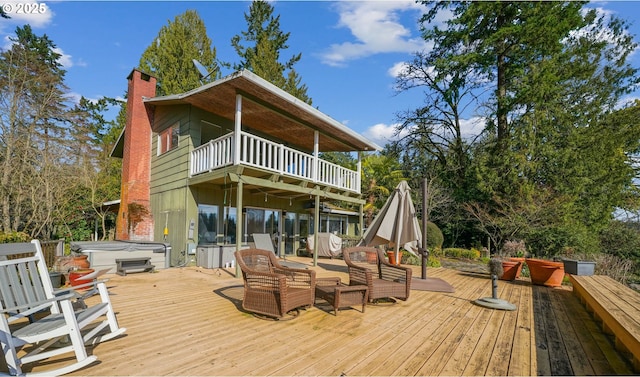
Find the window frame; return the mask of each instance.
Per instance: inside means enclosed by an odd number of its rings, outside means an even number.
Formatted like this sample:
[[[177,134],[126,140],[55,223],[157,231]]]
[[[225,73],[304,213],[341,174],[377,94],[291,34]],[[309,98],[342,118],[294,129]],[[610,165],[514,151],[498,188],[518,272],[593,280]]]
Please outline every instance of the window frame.
[[[158,135],[158,142],[157,155],[159,156],[176,149],[179,143],[179,139],[180,125],[178,121],[176,123],[159,132]]]

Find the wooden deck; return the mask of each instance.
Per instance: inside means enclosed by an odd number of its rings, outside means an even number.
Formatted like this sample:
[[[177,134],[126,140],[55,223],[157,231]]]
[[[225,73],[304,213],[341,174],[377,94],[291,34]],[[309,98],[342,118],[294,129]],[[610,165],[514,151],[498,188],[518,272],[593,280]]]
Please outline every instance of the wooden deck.
[[[412,291],[409,301],[390,305],[368,305],[364,314],[358,307],[340,312],[338,316],[329,313],[330,307],[319,300],[317,306],[301,313],[300,317],[284,323],[260,320],[241,310],[242,282],[226,271],[189,267],[120,276],[112,275],[109,284],[120,324],[128,329],[124,337],[97,345],[89,351],[98,356],[99,362],[73,374],[91,376],[173,375],[233,376],[246,375],[337,375],[357,376],[370,375],[403,376],[448,375],[601,375],[632,374],[629,363],[620,355],[568,287],[554,289],[529,285],[528,281],[499,282],[499,297],[517,305],[517,311],[499,311],[476,306],[471,302],[478,298],[491,296],[491,285],[487,275],[472,272],[441,268],[428,270],[429,277],[439,277],[453,285],[456,293]],[[348,281],[343,260],[320,259],[317,269],[319,277],[339,276]],[[309,258],[289,258],[310,265]],[[36,366],[33,371],[46,370],[46,366]],[[414,275],[420,276],[417,266]]]

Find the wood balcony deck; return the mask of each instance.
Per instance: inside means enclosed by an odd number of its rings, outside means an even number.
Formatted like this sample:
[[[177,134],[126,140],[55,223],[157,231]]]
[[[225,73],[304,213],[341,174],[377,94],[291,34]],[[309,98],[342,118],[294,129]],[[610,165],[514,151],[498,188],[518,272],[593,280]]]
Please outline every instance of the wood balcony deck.
[[[236,376],[245,375],[337,375],[358,376],[371,375],[404,376],[449,375],[601,375],[632,374],[629,363],[616,351],[608,338],[567,287],[553,289],[531,285],[528,281],[499,282],[499,297],[517,305],[517,311],[499,311],[476,306],[471,301],[492,295],[489,277],[480,273],[442,268],[428,270],[429,277],[439,277],[454,285],[454,294],[413,290],[408,301],[390,305],[368,305],[364,314],[359,307],[341,311],[336,317],[322,301],[292,321],[278,322],[260,320],[241,310],[242,282],[226,271],[189,267],[111,277],[109,284],[120,324],[128,329],[124,337],[97,345],[89,351],[98,356],[99,362],[72,375],[93,376],[170,375]],[[308,265],[317,270],[318,277],[339,276],[348,281],[343,260],[320,259],[318,267],[312,267],[310,258],[288,258]],[[33,371],[44,370],[46,366],[37,366]],[[416,265],[414,276],[421,276]]]
[[[361,193],[360,181],[360,170],[354,171],[314,156],[251,134],[247,132],[241,132],[237,145],[235,133],[230,133],[197,147],[191,152],[190,163],[190,177],[226,167],[235,163],[270,171],[280,175],[309,181],[356,193]],[[234,153],[237,147],[238,153]]]

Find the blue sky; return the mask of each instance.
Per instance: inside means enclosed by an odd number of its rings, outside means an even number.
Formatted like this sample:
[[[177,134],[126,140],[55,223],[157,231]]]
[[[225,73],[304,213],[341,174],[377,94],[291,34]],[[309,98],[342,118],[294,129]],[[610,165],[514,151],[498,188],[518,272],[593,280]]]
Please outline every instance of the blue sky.
[[[302,53],[302,60],[296,65],[315,107],[382,146],[392,134],[397,112],[420,106],[422,97],[419,91],[397,94],[393,90],[394,74],[403,62],[410,59],[412,52],[426,47],[420,37],[417,21],[424,10],[412,1],[397,0],[389,1],[272,1],[276,15],[280,15],[280,27],[285,32],[290,32],[289,47],[282,55],[287,58],[296,53]],[[157,35],[161,27],[189,9],[197,10],[217,51],[218,60],[236,62],[238,57],[230,45],[231,38],[247,28],[244,15],[249,10],[250,1],[136,1],[44,1],[46,9],[43,13],[27,16],[16,13],[19,0],[0,0],[0,4],[9,4],[11,20],[0,19],[0,48],[8,48],[8,39],[17,26],[29,23],[38,35],[47,34],[63,55],[61,60],[67,70],[66,81],[73,96],[94,99],[105,96],[122,98],[126,88],[126,77],[137,64],[141,55]],[[590,5],[615,14],[631,22],[631,33],[639,40],[640,26],[636,20],[640,14],[640,2],[632,1],[597,2]],[[632,56],[634,66],[640,67],[640,53]]]

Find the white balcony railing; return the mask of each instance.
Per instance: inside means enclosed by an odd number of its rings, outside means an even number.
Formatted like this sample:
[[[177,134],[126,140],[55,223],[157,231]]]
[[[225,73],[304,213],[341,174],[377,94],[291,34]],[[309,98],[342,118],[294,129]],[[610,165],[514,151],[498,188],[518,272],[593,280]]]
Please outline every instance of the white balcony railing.
[[[318,160],[317,178],[314,168],[315,159],[313,155],[307,154],[288,147],[245,132],[241,132],[240,153],[240,159],[239,163],[275,172],[280,174],[308,180],[359,193],[360,189],[360,176],[357,172],[323,160]],[[194,149],[191,154],[191,168],[189,173],[193,176],[212,171],[234,163],[234,133],[230,133]]]

